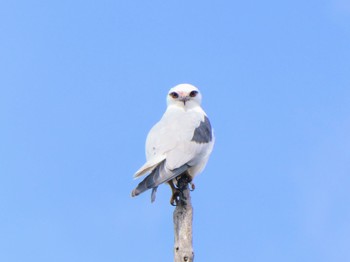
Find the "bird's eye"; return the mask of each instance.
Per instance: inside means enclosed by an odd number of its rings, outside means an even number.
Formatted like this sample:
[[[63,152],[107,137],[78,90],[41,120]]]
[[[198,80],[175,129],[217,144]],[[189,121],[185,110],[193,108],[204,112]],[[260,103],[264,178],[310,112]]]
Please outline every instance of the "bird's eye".
[[[191,97],[195,97],[198,93],[198,91],[194,91],[196,90],[192,91],[191,91],[189,95]]]
[[[179,97],[178,93],[174,92],[172,92],[169,94],[173,99],[177,99]]]

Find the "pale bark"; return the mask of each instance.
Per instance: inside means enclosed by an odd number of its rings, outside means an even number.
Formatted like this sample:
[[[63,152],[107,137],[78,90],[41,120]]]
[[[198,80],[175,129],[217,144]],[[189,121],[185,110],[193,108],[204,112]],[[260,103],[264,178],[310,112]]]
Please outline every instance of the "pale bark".
[[[179,200],[173,214],[174,228],[175,237],[174,252],[174,262],[194,262],[194,255],[192,243],[192,230],[193,210],[191,202],[190,191],[188,185],[188,181],[185,177],[181,177],[178,181],[178,187],[180,191],[180,195]]]

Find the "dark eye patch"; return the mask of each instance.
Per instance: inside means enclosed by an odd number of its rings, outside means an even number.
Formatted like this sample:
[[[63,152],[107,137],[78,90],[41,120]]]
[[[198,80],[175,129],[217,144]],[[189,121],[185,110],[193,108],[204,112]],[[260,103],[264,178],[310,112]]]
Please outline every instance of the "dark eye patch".
[[[169,94],[173,99],[177,99],[179,97],[178,93],[174,92],[172,92]]]
[[[194,91],[196,90],[192,91],[191,91],[189,95],[191,97],[195,97],[198,93],[198,91]]]

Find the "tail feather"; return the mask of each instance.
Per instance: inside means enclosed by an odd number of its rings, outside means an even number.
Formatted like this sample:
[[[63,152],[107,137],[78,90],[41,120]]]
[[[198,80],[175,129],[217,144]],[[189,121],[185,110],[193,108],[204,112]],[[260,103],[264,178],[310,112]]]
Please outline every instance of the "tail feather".
[[[134,179],[135,179],[147,173],[152,170],[163,161],[165,160],[165,156],[163,155],[159,155],[161,156],[155,157],[145,163],[134,175]]]
[[[134,197],[142,193],[147,190],[153,188],[151,198],[152,203],[155,200],[157,187],[161,184],[169,181],[175,178],[180,175],[184,172],[190,167],[186,164],[176,169],[172,170],[167,169],[165,166],[165,160],[164,160],[141,182],[138,185],[132,192],[132,197]]]

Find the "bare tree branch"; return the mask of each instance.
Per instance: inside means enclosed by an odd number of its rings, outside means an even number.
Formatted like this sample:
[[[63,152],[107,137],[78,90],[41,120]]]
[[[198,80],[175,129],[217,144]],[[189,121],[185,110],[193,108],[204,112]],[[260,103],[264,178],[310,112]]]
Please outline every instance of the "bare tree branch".
[[[178,184],[177,186],[180,192],[180,195],[177,204],[173,214],[174,228],[175,239],[174,248],[174,262],[194,262],[194,255],[192,243],[192,230],[193,210],[191,202],[190,192],[188,184],[190,182],[187,174],[185,172],[178,180]]]

